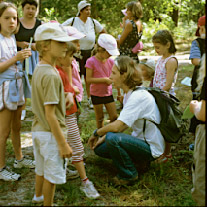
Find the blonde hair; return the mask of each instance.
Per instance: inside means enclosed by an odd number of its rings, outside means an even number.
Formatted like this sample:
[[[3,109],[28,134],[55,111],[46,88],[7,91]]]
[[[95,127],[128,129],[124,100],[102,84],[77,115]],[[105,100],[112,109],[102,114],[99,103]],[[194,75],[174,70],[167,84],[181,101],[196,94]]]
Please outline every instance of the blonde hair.
[[[133,2],[129,2],[126,7],[127,9],[128,10],[132,12],[132,15],[135,20],[139,20],[143,15],[143,12],[141,3],[138,1],[131,1]]]
[[[43,40],[41,41],[36,41],[36,49],[39,53],[39,57],[42,58],[44,56],[45,52],[43,49],[44,47],[49,45],[51,42],[51,40]]]
[[[8,8],[12,8],[16,10],[17,14],[17,27],[14,32],[14,35],[16,33],[19,25],[19,20],[18,15],[17,8],[13,3],[9,2],[1,2],[0,5],[0,17],[3,15],[4,11]],[[0,32],[1,30],[1,24],[0,26]]]
[[[77,52],[77,48],[75,44],[71,42],[67,42],[67,54],[65,55],[70,55],[71,56],[75,53]]]
[[[115,59],[115,64],[120,73],[120,75],[122,75],[126,74],[126,79],[122,82],[131,89],[133,89],[137,86],[141,86],[142,84],[142,75],[140,70],[138,66],[135,61],[131,58],[127,56],[120,56]]]
[[[200,92],[201,92],[201,91],[204,81],[206,74],[206,57],[205,53],[204,53],[201,59],[201,63],[200,67],[198,71],[197,83],[198,85],[195,90],[195,91]]]

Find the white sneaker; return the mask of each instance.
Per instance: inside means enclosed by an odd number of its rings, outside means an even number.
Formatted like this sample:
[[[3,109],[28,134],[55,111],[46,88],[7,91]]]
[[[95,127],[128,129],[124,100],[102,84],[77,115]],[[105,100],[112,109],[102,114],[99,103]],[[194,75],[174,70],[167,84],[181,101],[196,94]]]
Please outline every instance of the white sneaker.
[[[37,198],[35,194],[32,200],[32,203],[43,203],[44,201],[44,196],[43,195],[38,197]]]
[[[77,170],[71,170],[67,168],[67,179],[70,179],[68,180],[73,179],[74,179],[79,177],[79,174]]]
[[[0,179],[4,180],[5,181],[16,181],[21,177],[20,174],[17,174],[11,171],[9,167],[7,167],[7,166],[3,168],[0,172]]]
[[[22,110],[21,119],[22,120],[24,120],[26,116],[26,110]]]
[[[91,199],[98,199],[96,198],[100,197],[100,195],[95,188],[92,182],[88,180],[86,184],[83,183],[83,181],[80,187],[80,190],[85,193],[86,196]]]
[[[29,159],[23,158],[23,159],[19,161],[15,160],[14,163],[14,168],[22,168],[23,167],[30,168],[32,168],[30,169],[35,168],[35,161]]]
[[[93,109],[93,105],[91,99],[92,98],[88,98],[88,105],[90,109]]]

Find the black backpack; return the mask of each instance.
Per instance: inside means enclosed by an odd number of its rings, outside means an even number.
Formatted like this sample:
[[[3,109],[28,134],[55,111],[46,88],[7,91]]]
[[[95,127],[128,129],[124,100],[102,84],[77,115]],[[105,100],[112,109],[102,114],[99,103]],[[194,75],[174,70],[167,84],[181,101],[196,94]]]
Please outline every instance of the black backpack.
[[[176,97],[170,94],[169,93],[158,88],[148,87],[138,87],[133,90],[133,91],[142,89],[146,90],[151,94],[152,94],[154,98],[160,112],[161,117],[161,121],[160,124],[158,124],[151,120],[147,120],[152,122],[158,127],[166,142],[173,143],[175,143],[179,141],[179,140],[187,131],[185,123],[181,118],[183,114],[178,108],[178,106],[180,102]],[[146,120],[145,120],[143,128],[143,132],[144,134],[146,124]]]

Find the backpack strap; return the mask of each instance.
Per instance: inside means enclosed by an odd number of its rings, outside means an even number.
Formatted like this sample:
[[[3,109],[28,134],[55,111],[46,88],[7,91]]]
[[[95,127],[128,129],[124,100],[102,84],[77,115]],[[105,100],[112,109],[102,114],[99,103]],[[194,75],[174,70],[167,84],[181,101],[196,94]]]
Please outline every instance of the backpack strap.
[[[74,16],[71,24],[71,26],[73,26],[75,19],[75,18]]]
[[[94,19],[90,17],[92,21],[94,26],[94,31],[96,27]]]

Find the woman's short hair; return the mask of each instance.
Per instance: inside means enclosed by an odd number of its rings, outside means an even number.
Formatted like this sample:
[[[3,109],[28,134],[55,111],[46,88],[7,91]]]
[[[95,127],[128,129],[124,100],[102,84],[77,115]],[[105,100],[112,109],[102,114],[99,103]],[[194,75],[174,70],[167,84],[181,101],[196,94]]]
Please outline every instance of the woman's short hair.
[[[132,12],[132,15],[136,21],[137,20],[139,19],[143,16],[143,12],[141,3],[138,1],[131,1],[133,2],[129,2],[126,7],[128,10]]]
[[[36,0],[23,0],[21,4],[23,9],[26,4],[33,5],[37,8],[38,6],[38,1]]]
[[[127,56],[120,56],[115,59],[115,64],[118,69],[120,73],[120,75],[126,74],[126,78],[123,83],[129,87],[130,89],[134,89],[137,86],[141,86],[142,84],[142,75],[140,70],[136,62],[131,58]]]
[[[170,42],[170,46],[169,51],[171,53],[175,53],[177,50],[175,46],[173,38],[171,34],[168,30],[159,30],[152,38],[152,42],[155,43],[159,43],[163,45],[165,45],[169,42]]]

